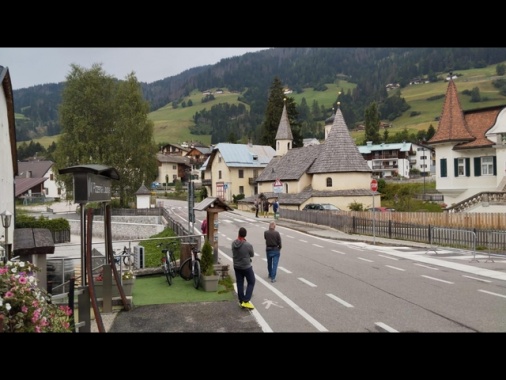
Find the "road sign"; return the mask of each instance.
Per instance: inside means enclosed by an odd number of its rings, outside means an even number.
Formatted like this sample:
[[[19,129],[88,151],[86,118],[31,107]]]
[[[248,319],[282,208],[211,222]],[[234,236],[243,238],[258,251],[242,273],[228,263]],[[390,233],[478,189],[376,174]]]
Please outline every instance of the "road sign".
[[[371,190],[372,191],[376,192],[378,188],[378,184],[376,179],[372,179],[371,182],[370,186]]]
[[[282,193],[283,191],[283,186],[282,182],[278,179],[277,178],[273,185],[273,189],[274,193]]]

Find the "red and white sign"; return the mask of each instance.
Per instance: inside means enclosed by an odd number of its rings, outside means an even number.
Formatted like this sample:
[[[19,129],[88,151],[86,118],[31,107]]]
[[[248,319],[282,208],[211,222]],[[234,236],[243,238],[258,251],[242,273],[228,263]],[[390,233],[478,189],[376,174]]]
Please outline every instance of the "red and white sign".
[[[273,191],[276,193],[282,193],[283,191],[283,186],[282,182],[278,179],[277,178],[273,185]]]
[[[378,184],[376,179],[372,179],[371,182],[370,186],[371,190],[371,191],[376,192],[378,188]]]

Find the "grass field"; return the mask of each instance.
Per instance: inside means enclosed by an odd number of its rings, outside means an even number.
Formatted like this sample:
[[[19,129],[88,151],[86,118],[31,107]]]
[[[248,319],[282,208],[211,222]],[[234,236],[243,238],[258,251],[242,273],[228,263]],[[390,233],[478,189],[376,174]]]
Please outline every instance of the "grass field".
[[[232,93],[223,87],[224,94],[214,94],[215,99],[206,103],[202,103],[203,94],[196,90],[183,99],[186,103],[191,99],[193,105],[189,107],[179,107],[175,109],[169,104],[147,115],[154,123],[154,138],[156,143],[181,143],[185,141],[198,141],[210,146],[211,135],[191,135],[189,129],[193,124],[193,116],[197,111],[210,110],[212,106],[225,102],[232,104],[238,104],[238,93]],[[391,136],[407,128],[409,134],[428,129],[430,125],[437,129],[438,124],[437,119],[441,114],[444,97],[434,100],[426,100],[432,97],[446,94],[448,82],[439,82],[407,86],[401,90],[401,95],[411,107],[403,115],[392,122],[392,127],[388,130]],[[498,90],[492,85],[492,80],[497,79],[496,72],[496,64],[483,68],[458,71],[459,77],[455,80],[462,108],[466,110],[506,104],[506,97],[499,94]],[[330,107],[337,98],[339,91],[347,91],[354,88],[354,84],[339,79],[337,83],[325,85],[329,88],[325,91],[315,91],[311,88],[307,88],[300,94],[293,93],[289,95],[298,105],[304,97],[309,108],[316,99],[320,106]],[[462,94],[463,90],[471,90],[477,86],[484,101],[477,103],[470,102],[470,97]],[[52,136],[32,140],[46,147],[57,140],[58,136]],[[364,131],[352,131],[351,135],[358,145],[362,143],[364,136]],[[418,115],[411,117],[411,112],[418,112]]]

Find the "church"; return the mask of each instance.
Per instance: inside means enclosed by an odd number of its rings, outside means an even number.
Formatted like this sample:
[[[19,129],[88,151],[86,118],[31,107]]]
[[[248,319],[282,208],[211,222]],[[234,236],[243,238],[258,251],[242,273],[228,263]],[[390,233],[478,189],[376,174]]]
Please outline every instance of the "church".
[[[330,203],[345,211],[350,211],[349,205],[353,203],[361,203],[365,209],[381,204],[380,194],[376,193],[373,200],[373,194],[370,188],[372,177],[372,171],[356,145],[350,134],[338,104],[333,123],[325,126],[325,140],[321,144],[304,146],[299,148],[293,148],[293,138],[285,103],[275,139],[276,143],[275,155],[257,178],[257,194],[239,201],[239,208],[244,209],[250,208],[256,197],[262,194],[272,203],[277,197],[281,208],[297,210],[302,210],[307,203]]]

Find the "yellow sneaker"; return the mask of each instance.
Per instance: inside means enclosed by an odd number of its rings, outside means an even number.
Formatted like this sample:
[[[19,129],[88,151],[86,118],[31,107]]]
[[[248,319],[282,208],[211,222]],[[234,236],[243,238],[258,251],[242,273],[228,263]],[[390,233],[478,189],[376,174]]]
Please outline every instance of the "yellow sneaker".
[[[249,309],[254,309],[254,307],[252,303],[248,301],[249,302],[242,302],[241,307]]]

